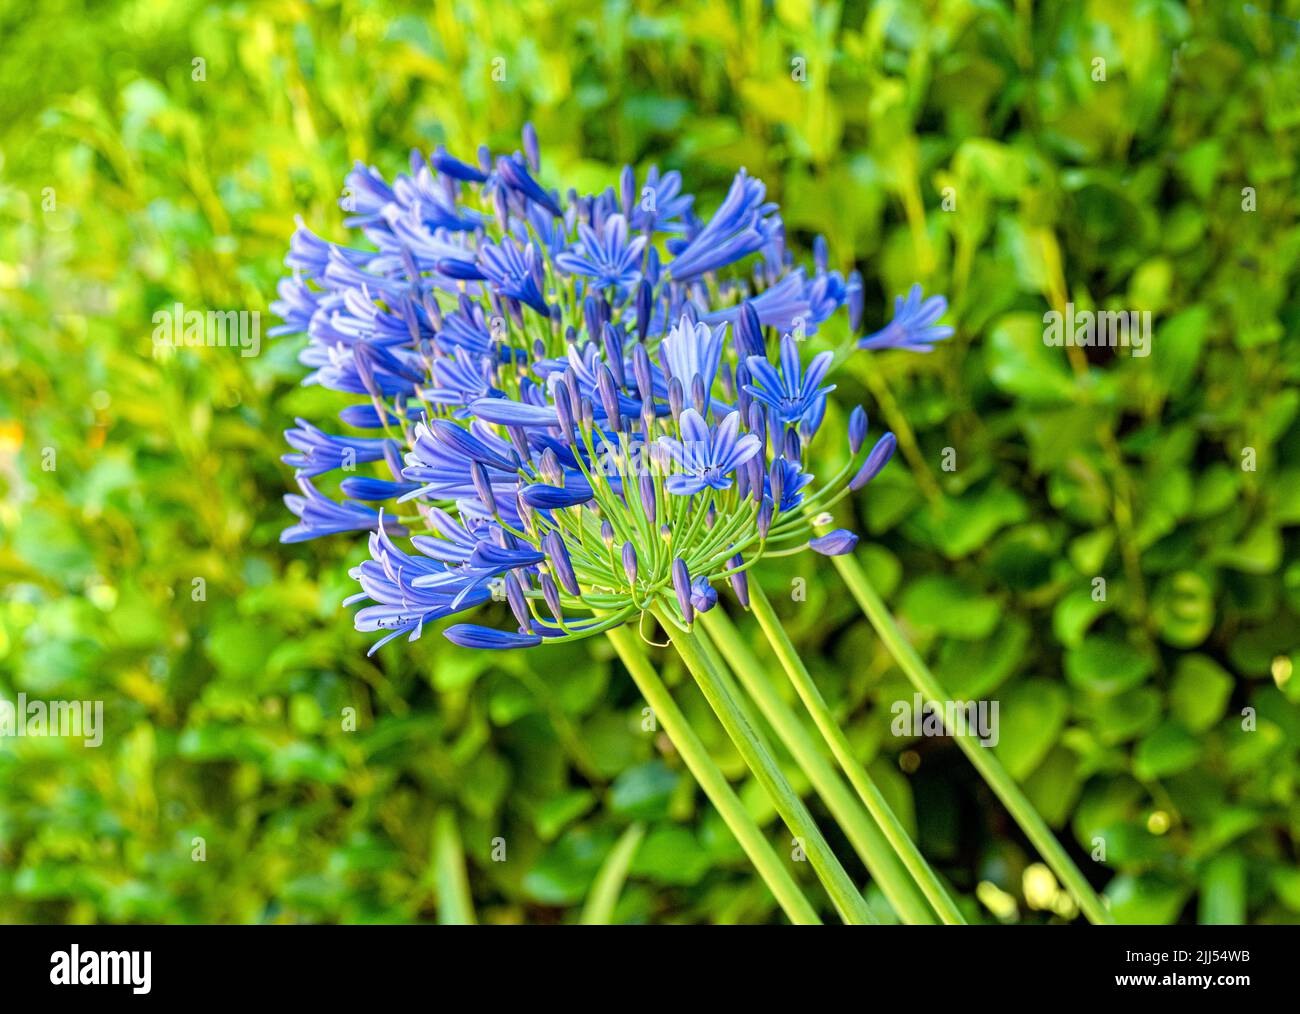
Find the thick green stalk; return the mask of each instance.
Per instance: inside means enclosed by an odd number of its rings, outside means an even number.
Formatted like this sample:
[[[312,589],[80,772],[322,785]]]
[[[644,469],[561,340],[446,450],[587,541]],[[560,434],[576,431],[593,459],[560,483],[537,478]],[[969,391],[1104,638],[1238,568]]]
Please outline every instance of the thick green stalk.
[[[630,825],[619,839],[603,863],[585,901],[580,920],[582,925],[608,925],[625,882],[631,862],[644,837],[645,827],[640,822]]]
[[[1093,889],[1018,786],[1001,765],[992,751],[967,735],[954,735],[958,744],[1059,878],[1072,893],[1088,919],[1094,923],[1110,924],[1114,921]],[[853,556],[844,555],[833,558],[835,565],[858,603],[910,681],[926,700],[940,707],[948,698],[946,692],[903,636],[888,609]]]
[[[792,923],[805,925],[820,924],[821,920],[726,779],[654,670],[631,629],[626,624],[606,632],[641,693],[677,750],[687,768],[713,804]]]
[[[461,838],[454,814],[450,808],[443,808],[435,814],[434,833],[434,861],[439,925],[472,925],[476,922],[468,880]]]
[[[755,581],[750,587],[751,609],[814,722],[848,779],[887,839],[941,919],[948,924],[964,924],[965,920],[949,894],[915,845],[862,764],[854,757],[849,743],[762,590]]]
[[[730,661],[731,667],[791,755],[803,770],[850,841],[897,914],[905,923],[929,925],[937,922],[932,909],[876,823],[828,761],[809,730],[776,690],[773,679],[752,653],[734,624],[722,609],[714,608],[701,617],[702,624]]]
[[[875,922],[861,894],[836,858],[804,805],[780,769],[767,745],[744,715],[734,696],[727,690],[724,680],[697,642],[695,634],[680,627],[657,606],[654,612],[742,757],[766,792],[790,831],[798,840],[844,922],[858,924]]]

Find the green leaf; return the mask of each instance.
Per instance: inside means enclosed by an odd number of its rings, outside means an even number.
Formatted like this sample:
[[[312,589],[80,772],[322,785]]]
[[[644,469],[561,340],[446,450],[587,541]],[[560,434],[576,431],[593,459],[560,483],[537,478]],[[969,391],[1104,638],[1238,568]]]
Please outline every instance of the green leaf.
[[[999,740],[996,746],[997,755],[1015,779],[1024,780],[1038,765],[1056,743],[1067,716],[1068,704],[1065,691],[1056,683],[1044,680],[1032,680],[1015,685],[1003,693],[999,706]]]
[[[1231,695],[1234,681],[1230,675],[1212,659],[1204,655],[1192,654],[1180,657],[1169,692],[1170,706],[1173,713],[1191,732],[1204,732],[1213,726],[1223,715]]]
[[[909,622],[917,627],[930,628],[942,634],[967,640],[976,640],[988,636],[999,621],[1000,605],[996,599],[982,595],[970,585],[953,578],[932,575],[920,578],[907,586],[900,601],[900,609]]]
[[[1068,651],[1065,658],[1065,671],[1070,682],[1081,689],[1100,695],[1113,695],[1139,685],[1153,669],[1154,664],[1149,654],[1125,641],[1106,635],[1094,635],[1086,638],[1082,644]]]
[[[661,761],[655,760],[629,769],[621,774],[615,781],[610,791],[610,803],[612,812],[629,819],[646,821],[660,819],[667,815],[670,799],[679,781],[680,775],[669,768]]]
[[[1200,876],[1200,897],[1198,923],[1202,925],[1242,925],[1246,920],[1246,862],[1244,857],[1236,852],[1228,852],[1211,858],[1205,865]]]
[[[1185,770],[1195,764],[1202,752],[1201,742],[1177,722],[1168,721],[1163,723],[1137,745],[1134,757],[1134,773],[1139,779],[1149,780],[1165,778]]]

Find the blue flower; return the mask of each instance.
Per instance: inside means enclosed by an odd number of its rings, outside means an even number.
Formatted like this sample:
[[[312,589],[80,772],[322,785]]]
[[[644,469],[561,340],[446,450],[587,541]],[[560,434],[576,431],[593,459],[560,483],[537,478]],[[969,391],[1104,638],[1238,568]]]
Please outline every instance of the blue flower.
[[[803,500],[803,490],[814,481],[814,476],[802,471],[798,463],[783,457],[774,460],[770,471],[764,478],[764,496],[775,501],[779,496],[779,501],[776,505],[780,512],[789,512],[799,507]]]
[[[636,284],[642,276],[638,266],[649,238],[644,235],[628,240],[627,220],[621,215],[615,214],[606,219],[600,234],[583,222],[578,227],[582,242],[571,249],[560,253],[555,259],[558,266],[567,272],[596,279],[594,289],[611,288],[626,289]]]
[[[942,296],[936,295],[922,301],[923,290],[919,283],[913,285],[906,298],[896,296],[894,319],[882,329],[859,340],[856,346],[861,349],[877,349],[900,348],[921,352],[932,351],[933,343],[949,338],[954,332],[953,327],[934,324],[947,311],[947,300]]]
[[[497,160],[497,172],[501,180],[509,187],[558,217],[563,217],[563,211],[550,195],[533,179],[525,166],[513,158],[502,157]]]
[[[513,633],[473,624],[461,623],[450,626],[443,634],[447,639],[460,646],[470,648],[494,650],[535,647],[543,641],[539,634]]]
[[[396,444],[391,440],[372,438],[351,438],[327,434],[306,420],[298,417],[296,428],[285,431],[286,441],[301,453],[283,455],[281,461],[295,468],[298,476],[310,478],[340,468],[351,471],[359,463],[383,460],[389,449],[396,450]]]
[[[698,575],[692,581],[690,587],[690,600],[696,612],[706,612],[714,607],[718,600],[718,593],[710,584],[706,576]]]
[[[347,502],[341,504],[320,494],[307,477],[298,477],[298,483],[303,495],[286,494],[284,500],[290,511],[299,518],[299,523],[283,531],[280,536],[281,543],[295,543],[338,533],[379,528],[382,516],[373,509],[357,503]],[[385,531],[397,535],[407,535],[407,530],[393,518],[382,518]]]
[[[824,535],[809,540],[809,547],[819,554],[830,556],[845,555],[852,552],[859,539],[856,534],[846,529],[836,529]]]
[[[684,315],[660,345],[660,355],[662,366],[672,377],[680,381],[688,391],[695,377],[700,377],[706,392],[712,389],[720,361],[727,328],[725,324],[713,328],[703,323],[693,323]]]
[[[819,406],[819,399],[834,390],[834,386],[819,387],[833,360],[833,352],[823,352],[814,357],[806,371],[803,370],[796,341],[791,335],[785,335],[781,342],[779,371],[765,357],[751,356],[746,362],[755,383],[744,388],[756,400],[768,406],[777,420],[784,425],[795,424]]]
[[[356,629],[363,631],[389,630],[389,634],[373,644],[367,653],[371,655],[391,639],[409,633],[411,641],[420,638],[425,623],[452,615],[466,607],[481,604],[492,596],[485,584],[474,584],[475,576],[470,573],[462,574],[438,560],[405,553],[393,543],[387,531],[379,531],[370,537],[369,547],[372,559],[362,563],[348,572],[360,585],[362,590],[344,601],[345,606],[368,600],[374,603],[359,610],[355,618]],[[440,584],[434,587],[421,587],[415,583],[418,578],[439,578]]]
[[[896,447],[896,438],[892,432],[887,432],[877,443],[867,457],[859,470],[850,482],[848,487],[851,492],[856,492],[873,479],[881,471],[891,458]]]
[[[411,154],[409,171],[388,179],[361,163],[347,176],[346,223],[364,241],[356,247],[327,242],[297,222],[274,307],[284,322],[273,333],[307,336],[299,359],[310,371],[304,382],[355,396],[339,418],[376,434],[362,438],[335,436],[302,419],[286,435],[302,492],[285,498],[299,522],[281,536],[293,542],[333,533],[369,531],[370,558],[355,568],[358,629],[419,638],[425,624],[478,607],[500,583],[519,632],[456,623],[447,635],[460,645],[495,650],[587,637],[660,606],[679,624],[715,606],[724,575],[743,605],[748,599],[748,569],[766,554],[806,545],[826,554],[851,551],[856,537],[842,530],[814,539],[812,516],[872,480],[896,445],[888,433],[867,454],[865,413],[856,412],[847,431],[851,466],[815,486],[810,446],[826,411],[828,351],[801,364],[798,344],[847,303],[861,317],[862,278],[831,271],[827,245],[816,239],[812,266],[800,267],[785,246],[784,228],[760,181],[739,170],[717,212],[702,221],[677,172],[623,170],[615,184],[589,196],[550,190],[537,183],[541,155],[534,130],[524,126],[522,153],[496,158],[482,145],[472,163],[443,151]],[[914,289],[887,329],[862,341],[865,347],[926,348],[952,331],[936,324],[945,304]],[[332,469],[385,460],[393,478],[349,475],[340,482],[342,504],[316,491],[309,479]],[[397,519],[366,505],[387,500],[411,504],[410,534]],[[774,363],[768,361],[764,329],[784,335]]]
[[[775,214],[776,204],[765,203],[766,186],[742,169],[736,175],[726,198],[707,225],[684,241],[669,241],[669,247],[676,255],[666,268],[676,281],[685,282],[738,261],[766,246],[780,228],[780,219]]]
[[[475,356],[462,346],[455,349],[452,356],[435,358],[430,367],[431,378],[434,386],[420,390],[421,396],[429,403],[447,406],[458,410],[457,415],[465,415],[465,406],[482,397],[497,396],[501,393],[489,383],[487,376],[489,365],[481,356]]]
[[[632,199],[631,224],[633,228],[647,232],[662,232],[679,233],[686,229],[685,219],[690,215],[695,196],[681,193],[682,178],[680,172],[672,171],[660,175],[658,167],[652,165],[648,170],[643,188]]]
[[[542,294],[539,265],[536,249],[532,244],[527,244],[522,251],[513,239],[504,236],[499,243],[484,241],[479,251],[479,264],[484,275],[504,294],[525,303],[544,316],[548,316],[550,311]]]
[[[758,453],[762,445],[760,439],[752,434],[738,435],[740,420],[739,412],[731,412],[719,424],[715,432],[711,432],[701,415],[692,408],[682,412],[680,424],[681,441],[666,436],[659,438],[658,444],[681,471],[666,479],[665,488],[675,495],[691,495],[706,489],[725,490],[731,487],[735,470]]]

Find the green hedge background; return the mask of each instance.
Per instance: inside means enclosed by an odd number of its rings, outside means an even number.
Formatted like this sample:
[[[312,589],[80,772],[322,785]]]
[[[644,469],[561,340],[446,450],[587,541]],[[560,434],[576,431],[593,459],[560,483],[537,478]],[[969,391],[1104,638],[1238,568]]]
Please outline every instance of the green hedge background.
[[[507,655],[461,651],[436,635],[374,656],[339,605],[364,546],[347,539],[280,547],[289,477],[279,430],[337,409],[336,395],[298,387],[297,340],[265,340],[259,357],[210,348],[153,356],[151,314],[172,305],[266,311],[296,212],[326,237],[342,238],[337,195],[353,159],[398,171],[411,147],[514,148],[525,118],[538,126],[548,183],[603,188],[624,161],[679,168],[711,209],[739,164],[766,180],[798,249],[825,233],[836,265],[863,269],[871,328],[914,279],[950,297],[956,336],[933,356],[861,354],[839,372],[836,399],[898,432],[902,453],[860,501],[861,557],[950,692],[1001,701],[1000,756],[1125,922],[1300,921],[1300,553],[1300,362],[1296,161],[1300,132],[1300,7],[1138,0],[1038,4],[992,0],[807,4],[792,1],[362,3],[4,2],[0,27],[0,695],[105,700],[107,737],[99,750],[61,740],[0,740],[0,921],[396,922],[458,918],[460,865],[481,922],[574,922],[601,863],[622,834],[642,834],[615,916],[629,922],[777,921],[780,914],[662,736],[642,731],[641,700],[603,642]],[[858,750],[975,921],[1058,922],[1073,915],[1015,826],[949,740],[892,737],[889,704],[911,691],[823,559],[762,567],[764,583]],[[1152,311],[1152,355],[1045,347],[1041,315],[1069,300],[1079,307]],[[744,770],[683,673],[666,657],[663,671],[732,776]],[[741,791],[785,853],[782,831],[755,784]]]

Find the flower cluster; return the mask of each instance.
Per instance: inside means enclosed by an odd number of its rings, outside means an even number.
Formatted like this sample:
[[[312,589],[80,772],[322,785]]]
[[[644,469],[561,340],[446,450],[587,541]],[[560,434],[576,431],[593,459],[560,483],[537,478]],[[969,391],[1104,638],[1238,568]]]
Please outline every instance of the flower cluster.
[[[848,463],[822,482],[809,471],[809,446],[821,430],[834,352],[803,358],[801,343],[847,303],[854,333],[861,317],[861,279],[828,269],[825,244],[818,242],[812,271],[796,265],[785,248],[783,224],[762,183],[741,169],[718,210],[703,219],[677,172],[623,170],[616,187],[595,195],[559,194],[544,188],[536,135],[526,126],[522,152],[464,162],[441,150],[412,154],[410,171],[390,182],[360,163],[346,179],[345,224],[362,232],[366,250],[326,242],[298,222],[273,310],[285,321],[271,334],[306,334],[307,381],[358,397],[340,420],[372,437],[332,435],[304,420],[286,434],[302,494],[285,497],[298,522],[281,536],[287,542],[347,531],[369,531],[370,558],[355,569],[358,629],[417,638],[425,624],[502,599],[514,614],[515,630],[458,622],[445,635],[461,646],[507,648],[591,636],[652,609],[687,627],[729,585],[744,603],[748,569],[761,558],[809,549],[831,555],[851,551],[857,537],[844,529],[816,536],[829,522],[828,508],[878,474],[895,449],[892,433],[867,446],[865,412],[856,408],[848,424]],[[951,332],[933,325],[945,306],[938,296],[920,304],[918,288],[888,328],[863,341],[872,347],[924,348]],[[348,474],[341,482],[342,504],[316,490],[312,479],[360,463],[384,464],[391,479]]]

